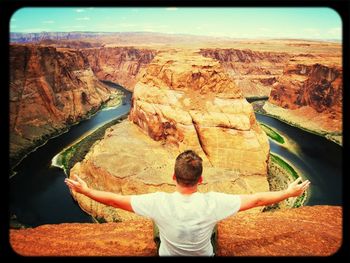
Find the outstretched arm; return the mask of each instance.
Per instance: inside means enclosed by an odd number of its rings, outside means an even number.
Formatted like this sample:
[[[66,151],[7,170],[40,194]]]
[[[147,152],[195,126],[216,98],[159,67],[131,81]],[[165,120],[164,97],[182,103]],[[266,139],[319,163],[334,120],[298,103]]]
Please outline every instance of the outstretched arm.
[[[265,192],[261,192],[253,194],[245,195],[240,195],[241,199],[241,206],[239,211],[243,211],[254,207],[270,205],[281,201],[290,197],[294,197],[299,196],[308,188],[310,184],[310,180],[306,180],[300,184],[298,183],[302,181],[300,177],[290,184],[287,189],[279,191]]]
[[[98,202],[111,206],[132,212],[134,212],[131,205],[131,196],[127,195],[123,195],[117,194],[110,192],[95,190],[88,187],[87,183],[80,178],[76,175],[73,176],[75,180],[66,178],[65,182],[70,189],[74,191],[85,195]]]

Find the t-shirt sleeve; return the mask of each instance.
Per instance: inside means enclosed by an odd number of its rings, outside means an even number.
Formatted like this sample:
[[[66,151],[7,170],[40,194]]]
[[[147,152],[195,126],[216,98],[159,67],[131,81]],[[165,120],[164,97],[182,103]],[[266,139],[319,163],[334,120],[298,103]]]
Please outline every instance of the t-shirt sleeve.
[[[216,216],[218,221],[219,221],[227,217],[231,216],[235,214],[239,211],[241,204],[241,199],[239,195],[228,194],[224,193],[220,193],[214,192],[213,194],[212,192],[214,199],[215,197],[216,205]]]
[[[132,195],[131,198],[131,205],[135,213],[139,215],[148,217],[152,218],[152,215],[154,215],[155,204],[159,198],[159,193],[158,192],[154,193],[137,195]]]

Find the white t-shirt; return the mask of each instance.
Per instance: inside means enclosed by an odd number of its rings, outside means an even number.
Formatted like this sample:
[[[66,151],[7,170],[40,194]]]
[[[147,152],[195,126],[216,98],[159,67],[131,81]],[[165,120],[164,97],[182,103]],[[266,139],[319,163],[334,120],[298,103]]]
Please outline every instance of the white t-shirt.
[[[169,193],[161,192],[149,193],[151,194],[135,195],[131,196],[131,205],[135,213],[144,216],[151,218],[157,225],[159,229],[161,242],[159,252],[160,256],[178,255],[187,256],[213,256],[213,248],[210,239],[213,229],[217,222],[238,212],[240,208],[241,202],[239,195],[235,195],[215,192],[202,193],[196,192],[190,195],[184,195],[178,192]]]

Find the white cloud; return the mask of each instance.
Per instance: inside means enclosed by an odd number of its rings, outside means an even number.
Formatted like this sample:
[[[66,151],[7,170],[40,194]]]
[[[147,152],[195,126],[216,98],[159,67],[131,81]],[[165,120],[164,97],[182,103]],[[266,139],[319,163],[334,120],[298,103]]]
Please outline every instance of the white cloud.
[[[39,32],[48,31],[48,29],[42,28],[26,28],[28,29],[23,29],[22,32],[30,33],[35,32]]]
[[[11,18],[11,22],[15,22],[17,20],[15,18]]]
[[[85,12],[85,10],[83,9],[76,9],[75,11],[78,13]]]
[[[165,9],[168,11],[175,11],[179,10],[175,7],[169,7]]]
[[[340,27],[336,27],[334,28],[330,28],[327,32],[329,35],[334,36],[340,36],[342,31]]]
[[[71,30],[72,28],[79,29],[86,28],[86,26],[84,25],[71,25],[69,26],[62,26],[59,28],[63,29],[67,29]]]
[[[318,29],[312,28],[304,28],[304,31],[309,33],[313,33],[318,32]]]
[[[121,23],[117,26],[124,27],[128,27],[126,28],[131,27],[138,27],[136,26],[138,25],[134,24],[129,23],[131,24],[127,23]]]
[[[86,26],[84,25],[73,25],[70,27],[75,28],[86,28]]]
[[[56,22],[52,20],[45,20],[47,21],[43,21],[42,23],[47,24],[52,24]]]
[[[270,28],[266,28],[262,27],[258,29],[261,31],[266,32],[271,32],[271,29]]]
[[[76,18],[76,20],[81,21],[85,21],[90,20],[90,17],[78,17],[80,18]]]

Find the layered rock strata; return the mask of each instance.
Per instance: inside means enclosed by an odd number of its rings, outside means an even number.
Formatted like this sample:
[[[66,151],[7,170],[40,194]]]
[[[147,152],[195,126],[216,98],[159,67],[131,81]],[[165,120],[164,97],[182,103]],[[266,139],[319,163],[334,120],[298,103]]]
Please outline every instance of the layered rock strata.
[[[280,77],[278,82],[273,86],[269,100],[269,104],[265,105],[264,109],[272,114],[278,115],[282,118],[287,118],[290,122],[294,122],[309,129],[318,131],[321,133],[342,133],[342,68],[338,66],[329,66],[318,64],[309,65],[297,64],[288,64],[284,69],[283,77]],[[275,105],[284,109],[279,109],[273,106]],[[290,116],[288,118],[287,112]]]
[[[10,45],[10,90],[9,94],[10,108],[10,159],[17,160],[35,146],[59,131],[61,131],[71,124],[80,120],[90,113],[98,110],[102,103],[108,100],[111,92],[107,87],[96,78],[92,71],[88,61],[81,52],[74,50],[32,45]]]
[[[278,77],[283,73],[283,65],[291,58],[290,54],[284,52],[258,51],[247,49],[240,49],[232,48],[230,49],[201,49],[200,53],[204,56],[212,58],[220,62],[232,79],[242,90],[244,97],[268,97],[271,91],[271,86],[276,82]]]
[[[152,138],[157,141],[162,141],[167,144],[173,144],[182,151],[189,147],[204,153],[211,165],[224,168],[235,169],[241,173],[252,174],[266,174],[266,162],[269,151],[269,147],[266,135],[257,125],[252,107],[242,96],[241,91],[231,80],[219,64],[211,59],[204,58],[194,53],[175,52],[160,55],[149,65],[142,79],[136,84],[129,119],[136,124]]]
[[[221,221],[218,225],[218,235],[217,256],[329,256],[338,252],[342,244],[342,207],[322,206],[314,206],[254,214],[240,214]],[[156,247],[153,239],[152,224],[150,220],[140,219],[126,222],[98,224],[75,224],[44,225],[31,229],[17,230],[11,229],[9,235],[9,241],[13,250],[20,255],[25,256],[157,256]]]
[[[108,129],[103,140],[95,144],[83,161],[73,167],[70,174],[77,173],[94,188],[125,194],[138,194],[159,191],[175,191],[175,184],[172,178],[175,159],[178,154],[187,149],[194,149],[204,159],[204,182],[199,191],[218,191],[230,193],[250,193],[269,190],[266,176],[269,147],[267,136],[257,125],[252,107],[242,96],[240,91],[223,71],[219,63],[210,59],[206,59],[194,52],[184,52],[174,51],[174,53],[161,53],[153,60],[140,80],[135,86],[129,119]],[[73,194],[81,207],[90,214],[108,221],[128,220],[137,217],[133,214],[102,205],[78,194]],[[252,211],[262,210],[258,208]]]
[[[156,54],[156,51],[151,49],[145,49],[129,47],[103,47],[99,48],[83,49],[82,52],[89,62],[94,73],[99,79],[115,82],[132,91],[138,79],[140,73],[152,60]]]
[[[298,46],[296,42],[295,47],[291,49],[286,47],[287,52],[260,51],[247,49],[201,49],[200,53],[204,56],[212,58],[220,62],[237,85],[241,86],[244,97],[270,97],[264,108],[267,113],[280,118],[292,124],[311,131],[328,136],[332,136],[336,141],[341,143],[342,127],[342,77],[341,54],[340,46],[328,44],[330,50],[335,50],[330,54],[325,53],[327,45],[316,43],[305,44]]]

